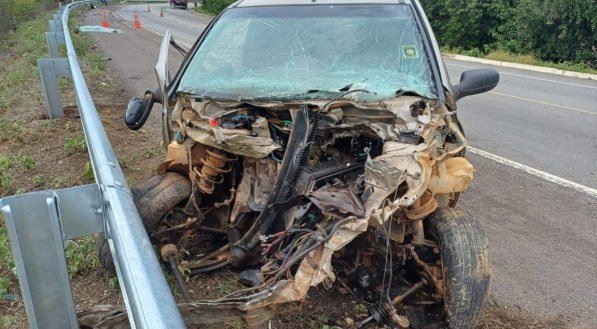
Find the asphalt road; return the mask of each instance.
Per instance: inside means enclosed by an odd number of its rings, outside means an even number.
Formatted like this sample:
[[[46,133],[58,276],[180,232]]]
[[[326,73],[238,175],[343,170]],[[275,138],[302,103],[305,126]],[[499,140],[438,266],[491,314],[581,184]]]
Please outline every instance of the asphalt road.
[[[476,169],[476,176],[468,191],[461,196],[459,206],[474,215],[481,221],[489,241],[494,269],[492,281],[492,300],[503,306],[541,316],[564,318],[572,327],[597,328],[597,195],[597,82],[529,71],[499,67],[501,83],[493,92],[464,99],[459,102],[459,115],[472,148],[468,156]],[[122,77],[125,88],[134,96],[156,87],[154,67],[162,34],[169,28],[176,40],[190,47],[210,20],[185,10],[171,9],[164,5],[151,5],[152,13],[146,13],[147,5],[114,6],[109,13],[111,24],[126,33],[96,36],[98,46],[111,61],[109,66]],[[457,82],[462,71],[486,65],[453,60],[446,60],[452,81]],[[100,24],[102,11],[94,11],[87,14],[87,24]],[[181,56],[172,50],[171,67],[173,73],[180,64]],[[132,29],[133,12],[138,13],[144,29]],[[149,120],[148,129],[160,133],[157,115]],[[159,17],[160,10],[164,11],[164,17]]]

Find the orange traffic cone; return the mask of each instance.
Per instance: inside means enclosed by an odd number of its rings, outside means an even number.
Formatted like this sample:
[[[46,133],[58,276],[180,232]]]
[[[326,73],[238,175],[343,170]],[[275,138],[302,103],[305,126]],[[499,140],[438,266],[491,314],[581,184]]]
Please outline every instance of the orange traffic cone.
[[[139,20],[138,14],[135,13],[134,16],[134,24],[133,28],[135,29],[142,28],[141,24]]]
[[[164,14],[163,9],[161,9],[160,14],[159,16],[162,17],[164,17]]]
[[[148,4],[147,12],[151,12],[150,6]]]
[[[109,23],[108,23],[106,14],[103,14],[102,21],[102,27],[107,28],[109,28]]]

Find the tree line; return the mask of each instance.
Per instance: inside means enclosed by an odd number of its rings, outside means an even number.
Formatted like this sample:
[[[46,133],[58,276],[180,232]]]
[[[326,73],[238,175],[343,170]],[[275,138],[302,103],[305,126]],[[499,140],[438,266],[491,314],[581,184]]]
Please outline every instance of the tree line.
[[[597,64],[597,1],[593,0],[446,0],[442,1],[432,0],[421,0],[440,45],[457,50],[476,51],[482,54],[497,50],[517,54],[530,54],[544,61],[583,63],[590,67],[595,68]]]

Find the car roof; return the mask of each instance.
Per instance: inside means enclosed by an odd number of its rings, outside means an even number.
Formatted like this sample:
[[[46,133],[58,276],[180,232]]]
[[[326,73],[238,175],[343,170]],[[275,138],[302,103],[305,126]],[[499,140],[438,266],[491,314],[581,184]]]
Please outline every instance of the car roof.
[[[412,2],[409,0],[241,0],[237,2],[232,6],[239,7],[266,6],[276,6],[299,5],[321,5],[344,4],[409,4]]]

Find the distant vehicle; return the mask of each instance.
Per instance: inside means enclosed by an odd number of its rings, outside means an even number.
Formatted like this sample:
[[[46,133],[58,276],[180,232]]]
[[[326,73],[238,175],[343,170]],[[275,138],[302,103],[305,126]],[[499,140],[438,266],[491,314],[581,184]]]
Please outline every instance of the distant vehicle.
[[[176,8],[187,9],[188,7],[188,1],[186,0],[170,0],[170,7],[173,8],[178,7]]]
[[[491,68],[464,71],[458,84],[452,85],[434,35],[418,0],[241,0],[228,7],[208,26],[190,50],[183,49],[166,31],[156,66],[158,89],[130,101],[124,120],[135,131],[143,126],[155,102],[162,104],[163,136],[168,155],[152,177],[133,191],[133,197],[152,241],[167,260],[179,254],[186,273],[203,274],[228,266],[238,269],[240,282],[251,287],[216,300],[188,303],[188,314],[210,314],[209,318],[194,317],[188,321],[241,320],[249,327],[260,325],[274,316],[281,304],[303,300],[311,286],[338,281],[367,306],[372,316],[358,323],[359,328],[374,320],[378,326],[428,328],[446,325],[451,329],[475,328],[489,289],[491,267],[485,238],[477,219],[455,208],[460,194],[473,178],[473,167],[465,157],[467,142],[457,116],[456,102],[464,97],[486,92],[498,85],[499,73]],[[177,74],[171,76],[167,66],[170,45],[186,56]],[[114,272],[107,240],[100,236],[97,251],[102,265]]]

